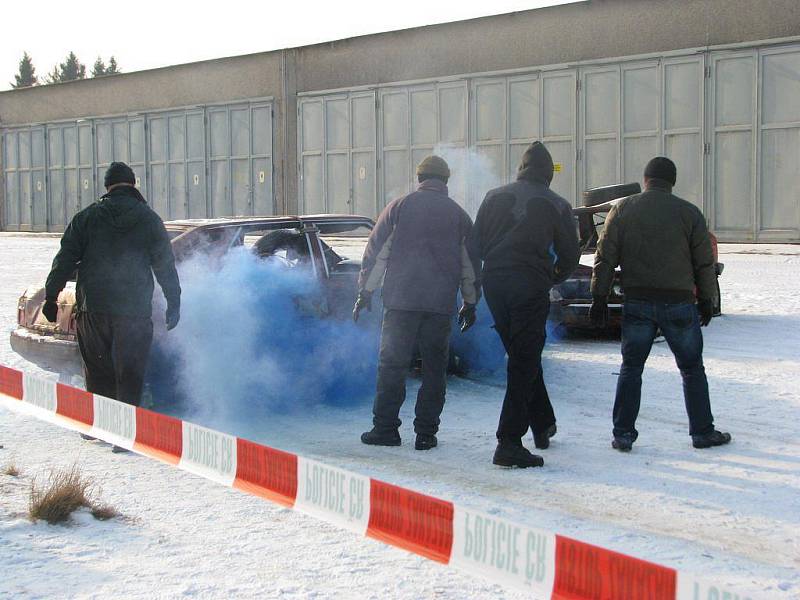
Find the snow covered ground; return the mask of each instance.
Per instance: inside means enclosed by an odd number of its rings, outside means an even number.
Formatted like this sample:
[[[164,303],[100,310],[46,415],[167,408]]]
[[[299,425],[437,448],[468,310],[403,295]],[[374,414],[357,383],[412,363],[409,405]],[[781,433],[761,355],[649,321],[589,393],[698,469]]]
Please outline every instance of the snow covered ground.
[[[705,330],[706,363],[717,425],[735,438],[728,447],[702,451],[691,449],[678,372],[665,344],[655,345],[645,375],[639,440],[630,455],[610,450],[610,414],[619,360],[618,342],[572,339],[547,344],[545,374],[558,417],[559,432],[545,455],[545,469],[505,470],[491,466],[495,426],[503,391],[501,378],[478,381],[450,379],[438,449],[423,454],[413,450],[413,401],[416,382],[410,381],[400,449],[362,446],[357,436],[371,424],[369,396],[349,408],[319,408],[304,417],[285,413],[228,424],[228,432],[441,497],[481,510],[710,578],[755,597],[800,599],[800,247],[723,245],[721,260],[727,265],[721,281],[724,315]],[[504,590],[449,569],[135,455],[112,455],[104,444],[83,442],[61,429],[0,409],[0,467],[12,460],[23,470],[21,479],[0,474],[0,568],[9,575],[0,579],[0,596],[155,597],[338,597],[461,598],[516,597]],[[70,526],[32,525],[23,517],[30,481],[54,466],[76,462],[102,486],[101,499],[116,506],[126,517],[102,524],[81,513]],[[55,238],[0,236],[0,362],[18,368],[41,371],[9,350],[8,335],[15,323],[16,300],[25,285],[43,280],[58,243]]]

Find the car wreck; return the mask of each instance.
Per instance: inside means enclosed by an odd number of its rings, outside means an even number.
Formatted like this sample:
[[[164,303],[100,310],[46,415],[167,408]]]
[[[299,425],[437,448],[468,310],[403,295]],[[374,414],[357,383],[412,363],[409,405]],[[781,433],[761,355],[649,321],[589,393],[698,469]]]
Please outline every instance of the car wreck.
[[[306,304],[302,307],[320,317],[345,318],[349,316],[356,294],[357,280],[364,248],[374,223],[367,217],[344,215],[313,215],[301,216],[254,217],[172,221],[164,223],[178,264],[202,252],[210,261],[236,247],[246,247],[263,259],[272,258],[289,267],[304,265],[320,282],[323,293],[313,306]],[[28,287],[18,301],[16,329],[11,332],[11,348],[27,359],[44,366],[52,364],[75,374],[80,373],[80,358],[77,343],[75,311],[76,298],[74,278],[59,295],[57,320],[51,324],[42,313],[45,294],[44,283]]]

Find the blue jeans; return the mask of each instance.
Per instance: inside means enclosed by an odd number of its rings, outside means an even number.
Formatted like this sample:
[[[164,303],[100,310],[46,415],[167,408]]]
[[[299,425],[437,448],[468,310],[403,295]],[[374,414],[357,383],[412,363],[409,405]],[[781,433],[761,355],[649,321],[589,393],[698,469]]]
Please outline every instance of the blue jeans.
[[[635,422],[640,408],[642,372],[658,330],[662,332],[674,356],[682,377],[685,403],[690,425],[689,435],[710,433],[714,428],[707,382],[702,358],[703,340],[696,306],[690,303],[670,304],[633,300],[625,301],[623,312],[622,337],[622,355],[623,361],[617,384],[616,397],[613,411],[614,435],[631,434],[636,438]]]

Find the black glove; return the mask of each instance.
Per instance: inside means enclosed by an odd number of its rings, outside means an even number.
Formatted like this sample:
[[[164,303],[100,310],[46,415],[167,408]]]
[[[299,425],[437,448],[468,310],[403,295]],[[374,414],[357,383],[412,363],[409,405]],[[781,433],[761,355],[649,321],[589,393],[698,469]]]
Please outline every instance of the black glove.
[[[180,319],[180,311],[179,307],[168,307],[166,311],[166,327],[168,331],[174,329],[177,325]]]
[[[364,290],[360,290],[353,310],[353,321],[357,322],[362,309],[366,308],[367,311],[371,312],[372,308],[372,292]]]
[[[604,328],[608,325],[609,315],[608,301],[606,297],[597,296],[593,296],[593,301],[589,311],[589,318],[593,326],[600,328]]]
[[[49,322],[55,322],[57,318],[58,310],[58,306],[56,300],[50,299],[46,299],[42,309],[42,313]]]
[[[464,333],[474,325],[477,319],[476,312],[476,305],[465,302],[459,311],[458,316],[458,322],[461,332]]]
[[[708,326],[712,319],[713,315],[713,304],[712,300],[708,299],[700,299],[697,303],[697,307],[700,317],[700,323],[702,327]]]

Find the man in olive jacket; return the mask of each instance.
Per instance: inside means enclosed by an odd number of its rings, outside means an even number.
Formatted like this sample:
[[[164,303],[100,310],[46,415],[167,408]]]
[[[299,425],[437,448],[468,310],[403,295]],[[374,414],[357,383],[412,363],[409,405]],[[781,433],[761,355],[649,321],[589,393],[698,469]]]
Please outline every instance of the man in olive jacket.
[[[656,157],[647,164],[644,173],[645,192],[622,199],[609,213],[597,247],[591,290],[594,300],[589,314],[594,324],[603,325],[608,317],[607,299],[612,285],[615,269],[619,264],[625,298],[622,329],[622,365],[618,379],[613,415],[613,448],[629,452],[638,436],[635,423],[640,407],[642,372],[657,332],[661,331],[674,355],[683,380],[685,402],[694,448],[704,448],[726,444],[731,440],[731,434],[715,431],[702,355],[703,339],[700,327],[709,325],[713,312],[713,301],[717,293],[714,257],[705,219],[698,207],[670,193],[676,181],[676,166],[667,157]]]
[[[515,182],[488,192],[478,212],[473,231],[473,243],[483,261],[482,283],[487,303],[508,356],[506,392],[497,430],[498,445],[492,463],[502,466],[533,467],[543,465],[543,458],[531,453],[522,445],[522,439],[530,427],[537,448],[548,448],[550,438],[556,433],[556,420],[543,378],[541,359],[546,339],[546,324],[550,307],[549,292],[553,285],[567,279],[577,266],[581,254],[572,209],[568,202],[550,189],[555,165],[546,146],[537,140],[526,149]]]
[[[417,168],[419,185],[416,191],[387,205],[379,217],[365,249],[359,281],[359,295],[353,313],[355,320],[363,308],[371,309],[372,293],[381,286],[384,310],[373,423],[375,427],[361,436],[363,444],[394,446],[401,445],[399,410],[405,399],[405,379],[417,345],[422,359],[422,384],[418,392],[414,423],[416,450],[428,450],[438,445],[436,437],[445,400],[451,322],[456,310],[457,291],[461,289],[463,305],[458,315],[462,333],[474,324],[480,290],[476,277],[478,266],[468,251],[466,243],[473,223],[468,215],[448,194],[449,167],[442,158],[434,155],[424,158]]]
[[[50,321],[56,321],[58,296],[77,268],[76,292],[77,336],[84,367],[87,391],[139,406],[153,332],[151,317],[155,275],[167,300],[166,324],[170,330],[178,324],[181,292],[170,241],[163,223],[135,187],[135,174],[125,163],[115,162],[106,171],[104,182],[107,192],[101,199],[75,215],[64,233],[46,283],[46,302],[42,311]]]

